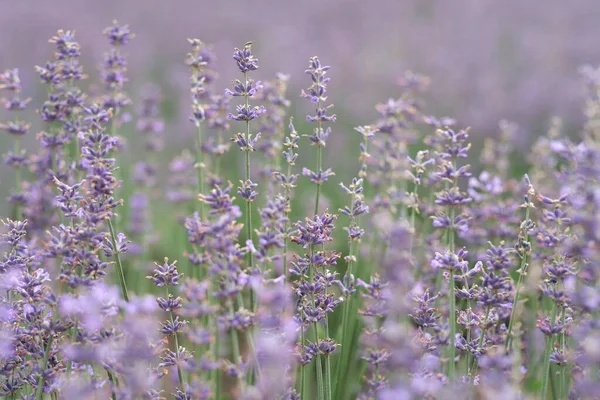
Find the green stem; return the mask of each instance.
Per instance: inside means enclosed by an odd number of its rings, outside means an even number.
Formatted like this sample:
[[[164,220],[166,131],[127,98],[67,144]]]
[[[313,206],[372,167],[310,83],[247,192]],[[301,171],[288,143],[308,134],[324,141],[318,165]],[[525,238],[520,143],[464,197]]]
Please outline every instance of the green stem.
[[[245,157],[245,181],[251,180],[250,179],[250,121],[246,121],[246,127],[245,138],[246,142]],[[246,201],[246,238],[251,241],[253,240],[252,217],[252,209],[250,201]],[[252,289],[250,292],[250,309],[255,313],[256,301],[255,294]],[[251,251],[248,251],[247,256],[248,269],[251,271],[253,266],[253,255]],[[244,97],[244,103],[247,110],[249,106],[249,95],[247,92]],[[248,73],[244,71],[244,82],[247,88],[248,84]]]
[[[450,329],[449,348],[449,352],[448,377],[450,381],[453,381],[455,376],[455,345],[456,323],[456,303],[455,290],[454,271],[450,269],[449,282],[449,325]],[[455,211],[454,207],[450,207],[449,217],[450,219],[450,227],[448,233],[449,252],[455,253],[454,224]]]
[[[322,362],[321,355],[318,353],[315,365],[316,365],[317,384],[318,392],[318,400],[325,400],[324,384],[323,379]],[[310,280],[312,281],[314,277],[314,267],[312,263],[313,255],[314,251],[313,249],[313,245],[310,245],[309,252],[310,261],[309,266],[309,272]],[[318,343],[318,327],[317,322],[314,322],[312,329],[313,333],[314,343],[316,346]],[[316,304],[315,297],[314,293],[311,293],[311,304],[313,308],[316,308]]]
[[[232,351],[233,355],[233,361],[236,367],[239,367],[240,363],[240,350],[238,333],[235,328],[231,328]],[[245,383],[241,376],[238,375],[238,384],[243,395],[245,391]],[[229,311],[232,318],[235,314],[232,301],[230,301],[229,306]]]
[[[455,291],[454,272],[452,269],[450,272],[449,284],[450,300],[449,298],[450,305],[449,323],[450,329],[449,352],[448,377],[450,381],[453,381],[455,376],[455,345],[456,323],[456,318]]]
[[[111,399],[113,400],[117,400],[116,394],[114,390],[114,389],[116,386],[116,381],[112,373],[108,368],[105,368],[110,384]]]
[[[213,320],[215,332],[215,339],[212,344],[213,348],[212,347],[212,352],[215,362],[218,362],[219,358],[220,338],[220,334],[216,317],[213,317]],[[214,368],[212,371],[212,379],[214,383],[215,387],[214,396],[215,400],[220,400],[221,394],[221,379],[220,368]]]
[[[331,374],[331,365],[330,361],[331,357],[329,355],[325,357],[325,399],[327,400],[331,400],[332,398]]]
[[[476,374],[476,370],[478,365],[478,357],[473,357],[470,369],[471,373],[470,377],[469,388],[468,399],[471,399],[472,391],[474,388],[474,379]],[[478,346],[478,350],[482,350],[483,343],[486,335],[487,328],[482,328],[479,339]],[[485,316],[483,321],[484,327],[487,323],[487,320],[489,316],[490,311],[490,307],[487,306]]]
[[[21,189],[21,167],[17,166],[15,169],[15,186],[16,190],[20,193]],[[15,216],[17,220],[21,220],[23,216],[22,209],[19,205],[15,203]],[[16,137],[14,143],[14,152],[17,156],[20,152],[20,137]]]
[[[317,183],[316,194],[314,213],[316,216],[319,212],[320,193],[321,191],[321,183]],[[317,146],[318,169],[317,173],[319,174],[321,173],[322,165],[322,147],[319,143]]]
[[[79,324],[75,323],[74,327],[71,328],[71,342],[72,344],[75,343],[77,336],[78,329],[78,325]],[[72,368],[72,360],[69,360],[67,365],[67,369],[66,373],[67,377],[70,377],[71,372]]]
[[[213,374],[212,378],[215,386],[215,399],[219,400],[221,396],[221,377],[219,368],[213,368]],[[218,331],[215,336],[213,353],[215,358],[215,362],[218,362],[219,353],[220,339]]]
[[[340,331],[340,338],[341,350],[339,360],[336,371],[336,378],[334,384],[334,394],[336,399],[339,397],[340,393],[339,389],[348,366],[348,358],[351,350],[348,343],[348,335],[346,334],[349,329],[348,322],[352,299],[352,295],[348,295],[343,305],[343,310],[342,323],[339,329]],[[355,241],[349,239],[348,244],[349,253],[348,258],[348,264],[345,276],[349,278],[352,274],[355,257]],[[351,201],[350,210],[353,210],[355,201],[354,196]],[[351,225],[355,225],[355,218],[351,217]]]
[[[568,396],[569,389],[567,371],[567,367],[565,363],[560,365],[560,376],[561,380],[560,381],[561,387],[560,394],[560,398],[567,398]],[[563,327],[563,331],[561,333],[561,350],[563,355],[566,355],[566,337],[565,333],[566,315],[566,310],[563,306],[561,321]]]
[[[285,190],[286,207],[285,216],[286,218],[284,226],[284,238],[283,261],[283,273],[287,278],[288,268],[288,250],[289,236],[288,232],[289,228],[289,215],[291,210],[290,195],[291,188],[286,183]],[[288,163],[287,173],[287,177],[291,176],[292,169],[292,165]]]
[[[305,384],[306,378],[305,368],[304,364],[299,366],[300,370],[300,382],[299,387],[300,399],[302,400],[306,398]],[[305,343],[304,324],[304,315],[302,310],[300,313],[301,322],[300,329],[301,344],[303,347]]]
[[[176,364],[178,379],[180,385],[183,390],[184,388],[184,383],[183,374],[179,363],[180,361],[180,350],[178,336],[176,332],[173,334],[174,340],[175,352],[177,364]],[[174,316],[172,311],[169,312],[169,317],[172,325],[174,325]],[[166,289],[167,300],[170,296],[168,286],[167,284]]]
[[[549,375],[550,357],[552,349],[553,339],[553,335],[549,335],[547,339],[542,367],[542,384],[540,392],[540,399],[545,400],[547,395]],[[553,310],[551,320],[551,324],[554,325],[557,316],[558,308],[556,304],[553,304]]]
[[[512,343],[512,337],[511,333],[513,328],[516,311],[518,304],[520,292],[522,286],[526,275],[527,269],[527,254],[526,252],[521,255],[521,261],[519,269],[519,276],[516,289],[510,316],[505,345],[505,350],[508,351]],[[525,221],[529,221],[530,212],[530,208],[526,207]],[[528,241],[529,237],[528,233],[526,230],[524,235],[525,241]]]
[[[42,361],[41,369],[37,384],[36,395],[36,400],[41,400],[43,397],[44,375],[43,375],[48,365],[49,358],[52,344],[54,338],[52,334],[50,334],[44,352],[44,357]]]
[[[126,285],[124,271],[121,260],[119,251],[118,251],[115,231],[112,223],[110,217],[107,221],[111,237],[111,241],[118,270],[117,273],[122,294],[123,297],[126,302],[129,302],[129,297]]]
[[[196,159],[197,179],[198,191],[201,195],[205,193],[205,181],[203,160],[202,147],[202,127],[199,121],[196,125]],[[205,202],[200,202],[199,208],[198,212],[201,219],[203,219],[205,215]]]
[[[215,162],[215,174],[218,178],[220,176],[221,164],[221,160],[224,154],[220,154],[220,150],[223,143],[223,128],[219,128],[217,132],[217,142],[219,151],[216,155]]]
[[[325,358],[325,373],[324,386],[325,400],[331,400],[332,396],[331,369],[331,355],[327,355]],[[329,325],[328,316],[326,313],[325,318],[325,338],[329,339]],[[325,287],[325,294],[327,297],[327,287]]]

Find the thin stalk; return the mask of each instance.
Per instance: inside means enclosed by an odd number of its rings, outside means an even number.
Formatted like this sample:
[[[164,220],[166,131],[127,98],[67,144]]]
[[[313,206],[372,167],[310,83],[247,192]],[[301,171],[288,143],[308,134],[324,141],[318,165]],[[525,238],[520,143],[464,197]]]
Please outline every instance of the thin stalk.
[[[221,168],[221,160],[224,154],[220,154],[220,150],[223,143],[223,128],[219,128],[217,131],[217,143],[219,151],[216,155],[215,162],[215,174],[218,178],[219,177]]]
[[[332,400],[331,365],[331,355],[326,355],[325,358],[325,375],[324,384],[325,400]],[[329,329],[328,316],[326,313],[325,318],[325,337],[329,339]],[[325,294],[327,297],[327,286],[325,289]]]
[[[449,380],[453,381],[455,374],[455,344],[456,324],[456,320],[455,315],[456,315],[455,292],[454,272],[452,269],[450,272],[449,288],[450,296],[449,302],[450,310],[449,318],[450,334],[449,354],[448,375]]]
[[[181,368],[179,364],[180,359],[179,342],[177,333],[175,331],[174,335],[175,357],[176,355],[177,365],[176,364],[178,379],[180,385],[183,390],[184,386],[184,382],[183,375]],[[174,325],[174,316],[172,311],[169,312],[169,317],[172,325]],[[167,299],[170,297],[168,286],[164,286],[166,287],[166,291]]]
[[[315,203],[314,214],[317,215],[319,211],[320,194],[321,190],[321,183],[317,183]],[[321,173],[322,165],[322,147],[319,143],[317,146],[317,157],[318,161],[317,168],[317,173],[319,174]],[[319,126],[320,128],[320,124],[319,122]]]
[[[219,358],[220,338],[220,334],[216,317],[213,321],[215,332],[215,339],[212,343],[213,349],[212,347],[212,352],[215,362],[218,362]],[[214,397],[216,400],[220,400],[221,392],[221,374],[219,368],[214,368],[212,371],[212,379],[214,383],[215,387],[215,393]]]
[[[327,355],[325,358],[325,399],[327,400],[331,400],[332,398],[331,372],[331,365],[330,360],[331,356]]]
[[[291,188],[286,183],[285,190],[286,207],[285,214],[286,219],[284,226],[284,238],[283,261],[283,273],[287,278],[288,268],[288,249],[289,237],[288,233],[289,227],[289,216],[291,209],[290,198],[290,194]],[[292,165],[288,163],[287,173],[287,177],[291,176]]]
[[[561,387],[560,394],[560,398],[566,398],[568,394],[569,389],[567,372],[567,368],[566,364],[561,364],[560,369],[560,376],[561,380],[560,381]],[[567,354],[566,353],[566,339],[565,330],[564,327],[561,333],[561,350],[563,355]],[[566,310],[563,306],[561,321],[562,326],[565,327],[566,321]]]
[[[305,366],[301,365],[299,366],[300,370],[300,381],[299,388],[298,392],[300,393],[300,400],[306,399],[305,398],[305,381],[306,379]],[[303,311],[301,311],[300,314],[301,321],[300,332],[301,340],[301,344],[304,345],[305,338],[304,331],[304,320]]]
[[[78,323],[75,323],[75,325],[72,329],[71,327],[71,343],[75,343],[75,342],[77,335],[78,327]],[[72,368],[72,360],[69,360],[67,366],[66,376],[70,376]]]
[[[348,355],[346,332],[348,324],[349,312],[350,307],[349,306],[350,296],[348,296],[344,305],[342,320],[342,323],[340,327],[341,332],[341,336],[340,343],[342,344],[341,349],[340,357],[336,372],[336,378],[334,384],[334,390],[335,398],[338,398],[339,390],[344,374],[344,371],[347,364],[346,360]]]
[[[117,274],[119,279],[119,283],[121,288],[122,295],[125,301],[129,303],[129,297],[126,284],[124,272],[119,252],[117,246],[116,236],[114,228],[110,218],[107,220],[111,237],[111,241],[118,269]]]
[[[245,157],[245,181],[249,181],[250,177],[250,121],[246,121],[246,127],[245,138],[246,142]],[[252,235],[253,231],[252,226],[252,209],[250,201],[246,201],[246,239],[252,241],[253,237]],[[250,290],[250,308],[254,313],[256,310],[256,298],[254,291]],[[253,255],[251,251],[247,251],[247,261],[249,270],[251,271],[253,266]],[[249,106],[249,95],[247,92],[244,97],[244,103],[247,110]],[[248,73],[244,71],[244,84],[248,87]]]
[[[474,388],[474,380],[478,363],[477,357],[473,357],[470,369],[472,373],[470,377],[468,399],[471,399],[472,391]],[[478,350],[482,350],[483,342],[484,341],[487,329],[483,328],[480,334],[478,345]],[[486,307],[486,313],[483,321],[484,325],[487,324],[487,320],[489,316],[490,311],[490,307]]]
[[[212,372],[212,379],[214,383],[215,387],[215,399],[219,400],[221,396],[221,377],[219,368],[214,368]],[[219,350],[220,342],[220,336],[218,331],[215,336],[213,353],[216,361],[218,361]]]
[[[258,361],[258,357],[254,340],[253,336],[251,331],[246,331],[246,339],[248,344],[250,348],[250,352],[255,360],[256,366],[256,371],[259,377],[261,376],[261,369]],[[241,293],[238,293],[236,300],[237,300],[238,306],[240,308],[246,309],[243,297]],[[250,374],[247,376],[249,384],[253,384]]]
[[[542,384],[540,392],[540,399],[545,400],[547,395],[549,375],[550,357],[552,349],[553,339],[553,335],[549,335],[547,339],[542,367]],[[551,325],[554,325],[557,315],[558,310],[558,306],[554,303],[551,320]]]
[[[316,366],[317,381],[318,395],[318,400],[325,400],[325,395],[323,378],[322,363],[321,355],[317,353]],[[309,274],[312,282],[314,275],[314,267],[312,263],[313,255],[313,245],[310,245],[309,254],[310,259],[309,268]],[[316,346],[318,342],[318,327],[316,322],[314,322],[312,331],[313,331],[314,342]],[[314,293],[311,293],[311,297],[312,307],[315,308],[316,306],[315,296]]]
[[[44,375],[43,374],[46,369],[47,368],[52,344],[54,338],[52,334],[51,334],[47,342],[44,352],[44,357],[42,361],[41,369],[37,384],[36,395],[36,400],[41,400],[43,397]]]
[[[465,358],[467,371],[467,376],[471,375],[470,374],[470,368],[469,370],[470,363],[470,359],[471,355],[470,352],[467,352]],[[467,343],[471,343],[471,329],[469,328],[466,333],[467,333]],[[469,291],[469,289],[468,278],[465,276],[464,282],[466,290]],[[470,299],[468,297],[467,300],[467,310],[471,309]]]
[[[236,329],[232,327],[231,332],[232,347],[233,357],[233,361],[237,368],[240,363],[240,350],[238,333]],[[243,379],[238,374],[238,385],[240,386],[240,390],[243,394],[245,391],[245,383]],[[235,313],[234,312],[233,304],[230,300],[229,307],[230,315],[233,317]]]
[[[21,170],[19,166],[15,167],[15,188],[19,193],[21,189]],[[17,156],[20,152],[20,137],[16,137],[14,141],[14,152]],[[15,215],[17,220],[21,220],[23,216],[21,208],[15,202]]]
[[[340,336],[341,352],[336,371],[336,377],[334,385],[334,390],[335,398],[338,398],[339,394],[339,388],[346,371],[348,363],[348,359],[350,350],[346,333],[349,328],[348,323],[349,313],[351,306],[352,296],[348,295],[343,305],[343,310],[342,323],[340,327]],[[353,272],[353,268],[355,260],[355,241],[349,238],[348,243],[348,248],[349,252],[347,269],[345,274],[345,278],[351,276]],[[350,210],[354,210],[355,199],[353,195],[350,205]],[[354,215],[353,217],[352,215],[350,223],[352,227],[356,224]]]
[[[320,142],[320,137],[322,130],[322,122],[319,117],[317,122],[318,128],[319,140],[317,144],[317,173],[321,177],[322,167],[322,146]],[[317,183],[315,203],[314,215],[317,215],[319,211],[319,207],[321,187],[321,182]],[[321,109],[321,102],[322,101],[318,100],[317,105],[317,110]]]
[[[317,354],[316,365],[317,382],[318,396],[319,400],[325,399],[325,395],[323,378],[322,363],[322,358],[320,354]],[[316,344],[318,340],[317,327],[315,323],[313,327],[314,340]]]
[[[524,252],[521,257],[521,261],[519,269],[519,276],[516,289],[510,316],[508,329],[507,330],[507,336],[505,344],[505,350],[508,351],[512,343],[512,335],[511,335],[514,323],[514,319],[516,311],[518,304],[520,292],[526,275],[527,269],[527,252]],[[530,208],[526,207],[525,221],[529,221],[530,212]],[[528,241],[529,237],[527,229],[525,229],[525,241]]]
[[[414,206],[412,209],[411,207],[410,218],[410,226],[411,230],[410,243],[409,249],[410,253],[409,253],[411,257],[412,257],[414,245],[414,241],[416,224],[416,209]],[[418,278],[418,274],[420,271],[420,269],[416,267],[415,277]],[[415,184],[415,192],[417,186]]]
[[[116,386],[116,381],[112,373],[108,368],[105,368],[105,369],[107,373],[108,379],[110,383],[111,399],[112,400],[117,400],[116,394],[114,390],[114,389]]]
[[[200,123],[196,123],[196,158],[197,180],[198,191],[201,195],[205,193],[205,181],[203,160],[202,149],[202,127]],[[200,205],[198,210],[200,218],[203,219],[205,215],[205,203],[200,201]]]
[[[455,376],[455,346],[456,324],[456,303],[455,290],[454,271],[451,269],[449,279],[449,304],[450,308],[449,313],[449,323],[450,331],[448,355],[449,355],[448,374],[449,381],[453,381]],[[452,206],[449,213],[450,223],[450,228],[448,232],[448,237],[449,249],[452,254],[455,250],[454,229],[454,224],[455,210]]]

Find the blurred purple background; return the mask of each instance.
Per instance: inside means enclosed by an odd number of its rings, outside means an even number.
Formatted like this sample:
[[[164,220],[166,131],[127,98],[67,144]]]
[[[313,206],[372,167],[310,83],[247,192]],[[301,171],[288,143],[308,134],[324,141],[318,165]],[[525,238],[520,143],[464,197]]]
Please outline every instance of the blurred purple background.
[[[547,126],[549,115],[560,115],[574,124],[581,120],[581,86],[577,69],[582,63],[600,63],[600,23],[600,0],[580,0],[567,3],[563,0],[399,0],[363,1],[353,0],[253,1],[151,0],[137,1],[107,0],[99,1],[77,0],[29,1],[0,0],[0,68],[19,67],[28,93],[40,89],[32,68],[48,59],[52,50],[47,41],[58,29],[75,29],[87,62],[87,72],[92,83],[97,75],[96,65],[107,45],[100,31],[114,19],[128,24],[137,36],[129,46],[131,89],[150,80],[158,80],[184,106],[187,102],[187,72],[183,60],[188,49],[186,38],[197,37],[214,45],[221,70],[220,86],[225,87],[236,74],[230,57],[233,46],[241,46],[248,40],[254,41],[261,68],[257,78],[268,79],[278,70],[292,75],[290,98],[301,104],[297,92],[308,83],[303,73],[309,56],[318,55],[323,62],[332,66],[331,96],[341,117],[350,119],[349,125],[369,123],[374,117],[373,104],[396,94],[395,79],[406,68],[431,76],[433,80],[428,103],[438,115],[453,115],[464,125],[472,125],[474,135],[495,132],[499,118],[511,119],[532,130]],[[179,112],[184,119],[188,112],[182,106]]]

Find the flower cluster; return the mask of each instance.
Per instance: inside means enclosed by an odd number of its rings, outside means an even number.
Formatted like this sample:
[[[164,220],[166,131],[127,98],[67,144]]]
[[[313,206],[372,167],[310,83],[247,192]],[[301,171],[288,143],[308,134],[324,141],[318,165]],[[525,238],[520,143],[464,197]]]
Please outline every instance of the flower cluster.
[[[521,127],[509,121],[500,122],[497,138],[482,138],[456,126],[454,119],[429,115],[422,96],[432,81],[426,77],[409,71],[398,79],[398,94],[376,106],[377,120],[357,127],[355,139],[335,138],[344,151],[325,155],[324,149],[333,137],[329,97],[330,69],[313,56],[306,71],[312,84],[300,93],[314,108],[306,118],[314,154],[300,154],[303,125],[284,122],[293,108],[287,97],[289,77],[280,73],[263,82],[250,78],[259,68],[251,43],[233,51],[233,60],[242,76],[221,92],[213,48],[194,38],[185,62],[190,71],[191,111],[195,145],[176,154],[165,169],[165,156],[177,143],[164,140],[172,104],[167,92],[152,84],[144,86],[135,102],[136,140],[125,146],[130,97],[125,93],[127,61],[122,50],[134,38],[128,27],[115,23],[103,32],[111,46],[100,69],[100,91],[83,89],[82,49],[71,30],[60,30],[49,40],[55,51],[51,61],[35,69],[48,94],[38,107],[41,125],[28,120],[29,102],[17,68],[0,72],[0,91],[8,117],[0,125],[12,142],[4,164],[14,168],[14,187],[0,233],[0,398],[34,400],[69,398],[153,399],[340,400],[467,398],[592,398],[600,392],[599,254],[600,176],[600,69],[582,68],[588,93],[585,104],[586,123],[579,139],[554,118],[547,133],[537,138],[527,157],[528,167],[512,161],[523,149],[515,144]],[[244,155],[237,160],[224,139],[231,136]],[[20,143],[38,125],[37,142]],[[347,219],[341,227],[324,203]],[[471,155],[471,140],[483,150],[476,160]],[[343,182],[330,188],[335,166]],[[238,123],[241,133],[229,132]]]

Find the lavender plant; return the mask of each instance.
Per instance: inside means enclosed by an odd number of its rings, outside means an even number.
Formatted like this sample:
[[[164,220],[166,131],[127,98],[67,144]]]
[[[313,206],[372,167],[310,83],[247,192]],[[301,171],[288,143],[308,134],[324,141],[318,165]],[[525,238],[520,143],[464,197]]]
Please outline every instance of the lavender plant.
[[[60,30],[50,41],[56,50],[52,60],[35,69],[48,94],[38,107],[41,124],[34,143],[20,143],[36,125],[27,114],[35,87],[25,87],[16,68],[0,73],[0,87],[9,117],[0,126],[13,142],[3,164],[14,169],[14,189],[7,201],[12,207],[0,230],[0,396],[5,399],[197,399],[302,400],[484,398],[584,399],[597,397],[600,359],[598,262],[600,73],[589,66],[583,69],[587,92],[584,112],[588,122],[580,136],[563,134],[557,119],[526,155],[532,165],[525,171],[512,171],[512,153],[523,151],[512,143],[520,127],[503,120],[498,140],[486,139],[479,159],[473,158],[470,143],[481,144],[468,129],[457,129],[455,120],[431,116],[421,96],[431,80],[409,71],[399,78],[398,96],[376,106],[376,123],[357,127],[358,139],[344,140],[344,123],[331,113],[327,92],[332,70],[313,56],[306,71],[313,84],[300,93],[314,106],[305,123],[294,124],[286,91],[290,77],[281,74],[264,84],[249,78],[259,67],[250,42],[232,54],[241,75],[221,96],[213,48],[194,38],[186,61],[191,73],[193,145],[169,160],[162,154],[174,149],[163,134],[173,129],[161,106],[170,99],[159,86],[145,86],[136,105],[136,139],[126,147],[128,107],[133,102],[125,92],[127,64],[122,48],[133,36],[128,27],[115,24],[103,31],[111,46],[101,67],[101,92],[83,87],[82,48],[71,31]],[[237,155],[228,153],[227,134],[245,155],[238,171]],[[346,183],[338,182],[344,199],[333,190],[334,168]],[[242,100],[233,113],[229,109],[232,98]],[[328,212],[325,200],[346,219]],[[316,151],[304,149],[303,135]],[[240,121],[242,133],[229,132]],[[240,182],[235,199],[232,179]],[[328,124],[338,122],[335,134]]]

